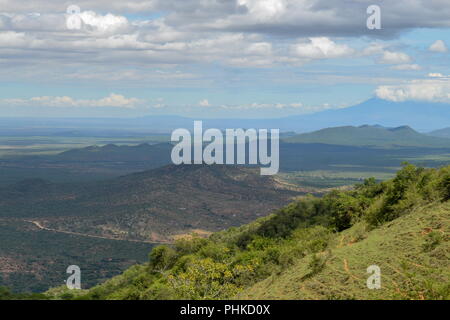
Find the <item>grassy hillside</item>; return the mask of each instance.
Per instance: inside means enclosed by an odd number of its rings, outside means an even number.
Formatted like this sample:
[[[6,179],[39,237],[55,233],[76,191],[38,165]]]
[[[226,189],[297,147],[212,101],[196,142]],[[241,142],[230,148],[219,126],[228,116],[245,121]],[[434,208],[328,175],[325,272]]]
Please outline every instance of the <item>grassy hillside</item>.
[[[448,242],[448,236],[450,229],[450,202],[442,204],[435,204],[418,208],[411,213],[371,231],[366,231],[363,225],[359,224],[335,236],[330,242],[328,250],[317,254],[321,266],[317,273],[313,274],[312,262],[315,255],[309,255],[300,260],[279,275],[274,275],[244,290],[238,297],[242,299],[406,299],[450,299],[450,246]],[[381,290],[368,290],[366,283],[368,277],[367,268],[373,264],[381,268]]]
[[[378,126],[370,126],[366,125],[358,127],[351,126],[328,128],[309,133],[302,134],[285,139],[284,142],[297,143],[318,143],[340,145],[363,146],[391,147],[395,146],[416,147],[450,147],[450,139],[429,136],[420,133],[407,126],[392,128],[386,128]]]
[[[370,178],[350,191],[335,191],[321,198],[308,197],[295,201],[271,215],[247,225],[213,234],[207,239],[181,239],[172,246],[159,246],[151,251],[149,263],[132,267],[121,275],[87,291],[68,293],[62,288],[49,291],[47,295],[52,298],[99,299],[254,299],[391,299],[450,299],[450,247],[448,233],[450,229],[450,166],[439,170],[418,168],[407,164],[392,180],[380,183]],[[382,290],[369,290],[366,286],[367,275],[366,268],[376,264],[381,268]]]

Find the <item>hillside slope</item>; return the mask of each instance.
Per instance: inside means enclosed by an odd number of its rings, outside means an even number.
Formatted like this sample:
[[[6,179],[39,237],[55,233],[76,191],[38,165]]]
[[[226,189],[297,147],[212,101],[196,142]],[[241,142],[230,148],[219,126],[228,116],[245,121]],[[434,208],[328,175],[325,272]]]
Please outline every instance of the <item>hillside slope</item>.
[[[280,275],[275,275],[245,290],[238,297],[242,299],[406,299],[430,299],[438,288],[437,284],[450,284],[450,244],[448,240],[450,229],[450,202],[434,205],[419,208],[412,213],[402,217],[369,232],[364,231],[361,225],[357,225],[337,235],[326,252],[318,253],[325,261],[322,271],[310,276],[312,254],[300,260]],[[381,289],[369,290],[366,283],[369,276],[366,269],[373,264],[381,268]],[[426,247],[429,242],[432,247],[432,236],[435,232],[442,235],[446,240],[432,248]]]
[[[38,221],[43,226],[54,229],[120,239],[133,239],[151,241],[170,241],[173,236],[198,230],[209,231],[217,231],[247,223],[259,217],[266,215],[276,208],[287,203],[291,198],[303,194],[298,190],[289,190],[271,177],[260,176],[259,169],[227,166],[186,165],[178,166],[171,165],[161,168],[132,174],[102,182],[88,183],[56,184],[41,180],[27,180],[5,188],[0,188],[0,217]]]

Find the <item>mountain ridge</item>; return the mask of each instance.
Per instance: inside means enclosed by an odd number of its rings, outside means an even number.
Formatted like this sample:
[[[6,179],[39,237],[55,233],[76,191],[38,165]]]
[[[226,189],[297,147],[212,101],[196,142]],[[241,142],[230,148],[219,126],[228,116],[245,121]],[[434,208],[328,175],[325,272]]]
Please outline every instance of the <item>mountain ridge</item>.
[[[365,125],[360,126],[346,126],[327,128],[308,133],[301,134],[284,139],[285,142],[298,143],[320,143],[338,145],[365,146],[388,147],[400,146],[409,147],[413,146],[422,147],[450,147],[450,139],[429,136],[418,132],[406,125],[391,128],[387,128],[379,126]]]

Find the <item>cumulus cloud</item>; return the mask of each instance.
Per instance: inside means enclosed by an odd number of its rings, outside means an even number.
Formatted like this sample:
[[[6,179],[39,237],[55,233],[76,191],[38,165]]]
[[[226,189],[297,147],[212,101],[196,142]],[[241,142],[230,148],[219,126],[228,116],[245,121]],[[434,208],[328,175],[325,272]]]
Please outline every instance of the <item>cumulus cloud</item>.
[[[429,48],[430,51],[434,52],[443,53],[448,52],[448,49],[444,41],[440,40],[438,40],[432,44]]]
[[[257,21],[272,21],[277,18],[278,18],[286,12],[287,1],[283,0],[237,0],[238,6],[246,8],[249,15],[253,16]]]
[[[320,37],[318,38],[310,38],[308,43],[299,43],[293,46],[293,50],[296,56],[300,58],[309,59],[318,59],[337,58],[349,56],[353,54],[356,51],[346,45],[337,44],[333,41],[328,38],[324,37]]]
[[[14,76],[21,79],[27,77],[35,79],[79,81],[113,81],[142,82],[148,85],[168,83],[172,86],[192,86],[200,84],[204,87],[225,80],[217,73],[238,68],[266,68],[276,66],[301,66],[311,61],[325,59],[336,59],[369,56],[395,70],[420,70],[419,66],[408,55],[379,42],[365,49],[355,49],[360,43],[354,42],[350,45],[345,37],[362,36],[391,37],[403,30],[418,27],[449,27],[450,6],[444,6],[447,0],[419,1],[404,16],[404,8],[410,0],[388,1],[383,6],[383,31],[368,31],[366,25],[366,9],[370,2],[365,0],[349,1],[344,7],[341,0],[225,0],[209,1],[187,0],[153,0],[149,1],[129,0],[99,0],[95,2],[84,0],[75,2],[81,9],[82,27],[78,30],[69,30],[66,26],[66,2],[51,0],[32,0],[24,2],[1,0],[0,25],[0,65],[3,79]],[[226,78],[227,83],[248,80],[249,76],[237,72]],[[337,75],[322,75],[327,80],[339,81]],[[209,66],[220,66],[209,73]],[[80,105],[74,98],[74,105]]]
[[[379,62],[383,64],[407,64],[412,61],[411,57],[404,53],[400,52],[384,51],[382,56]]]
[[[112,93],[108,96],[97,100],[93,99],[89,100],[85,99],[77,99],[67,96],[40,96],[27,99],[5,99],[1,100],[1,105],[24,106],[34,106],[57,107],[103,107],[126,108],[135,108],[139,104],[143,102],[142,100],[135,98],[126,98],[125,96],[118,94]]]
[[[388,86],[379,86],[376,90],[376,94],[378,98],[395,102],[412,101],[418,101],[437,102],[450,103],[450,78],[443,78],[441,79],[434,79],[416,80],[408,82],[404,84]]]
[[[66,6],[57,1],[44,1],[31,0],[25,5],[17,5],[14,1],[3,0],[0,16],[0,55],[10,60],[10,64],[45,62],[54,65],[56,70],[71,64],[78,66],[97,65],[130,65],[162,67],[217,63],[227,66],[249,68],[265,68],[277,65],[289,65],[300,66],[316,59],[331,59],[352,57],[361,53],[333,36],[341,34],[351,35],[355,23],[361,18],[361,26],[366,34],[366,4],[356,3],[343,10],[341,4],[334,0],[293,1],[289,0],[240,0],[218,1],[174,0],[130,1],[78,1],[82,23],[79,30],[68,30],[65,19],[69,16],[65,13]],[[365,49],[363,55],[381,54],[380,62],[388,64],[399,64],[400,71],[418,69],[417,65],[411,64],[411,58],[403,53],[388,51],[379,44]],[[126,18],[124,12],[142,12],[139,19]],[[274,33],[288,33],[282,42],[270,36]],[[79,71],[75,74],[80,78],[96,77]],[[26,10],[33,12],[36,8],[42,10],[41,14],[26,14]],[[155,18],[145,18],[145,13],[157,14]],[[144,77],[121,72],[125,76]],[[390,12],[394,14],[397,9],[395,5]],[[75,73],[66,71],[68,78]],[[113,76],[103,80],[120,78]]]
[[[126,31],[130,26],[128,20],[123,16],[114,15],[109,13],[105,15],[100,15],[92,11],[84,11],[79,14],[82,23],[81,25],[85,30],[94,32],[115,34],[121,31]]]

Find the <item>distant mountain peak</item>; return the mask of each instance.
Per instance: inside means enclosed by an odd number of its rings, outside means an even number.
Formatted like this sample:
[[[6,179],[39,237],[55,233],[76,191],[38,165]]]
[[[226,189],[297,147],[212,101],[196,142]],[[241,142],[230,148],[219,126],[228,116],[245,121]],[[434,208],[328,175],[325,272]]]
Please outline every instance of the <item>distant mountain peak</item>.
[[[409,126],[408,125],[404,125],[402,126],[401,126],[393,128],[388,129],[388,130],[393,132],[404,131],[408,131],[416,133],[418,133],[418,132]]]

